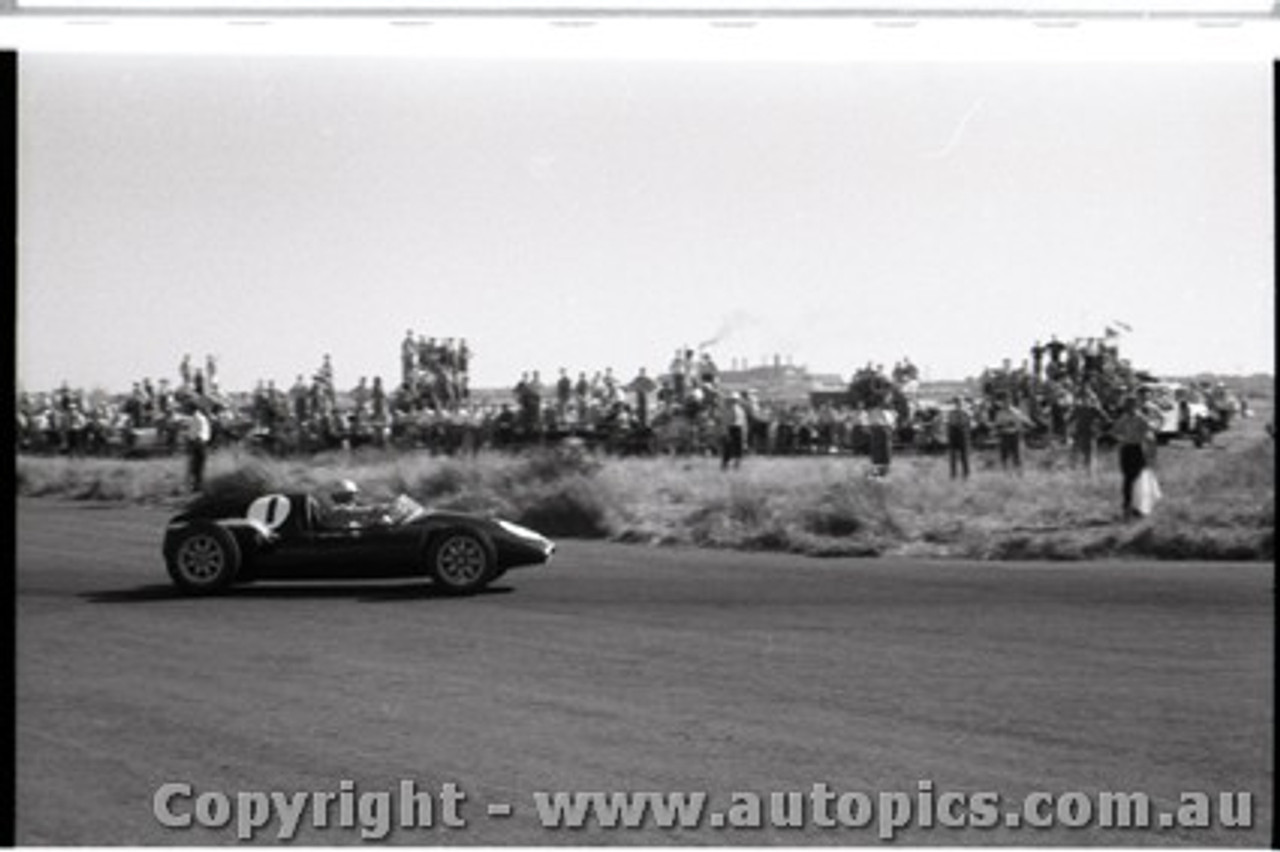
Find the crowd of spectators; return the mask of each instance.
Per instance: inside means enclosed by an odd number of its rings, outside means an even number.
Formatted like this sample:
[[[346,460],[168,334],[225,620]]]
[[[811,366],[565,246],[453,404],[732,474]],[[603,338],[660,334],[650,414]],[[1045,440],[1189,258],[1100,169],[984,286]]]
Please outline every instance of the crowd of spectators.
[[[176,380],[141,378],[126,395],[89,394],[63,386],[53,392],[19,395],[19,448],[76,454],[178,450],[186,418],[195,406],[209,418],[213,445],[238,442],[283,454],[364,445],[421,448],[447,453],[475,452],[483,448],[512,449],[574,439],[617,453],[720,453],[724,466],[738,466],[744,454],[859,453],[870,454],[875,472],[887,472],[895,445],[942,451],[951,447],[954,475],[967,475],[969,445],[987,438],[999,446],[1002,464],[1019,470],[1027,434],[1071,443],[1091,468],[1095,444],[1124,398],[1149,379],[1120,355],[1117,336],[1035,344],[1018,368],[1009,359],[981,373],[975,398],[963,394],[947,400],[921,399],[919,369],[906,357],[889,368],[869,362],[854,373],[844,391],[784,401],[751,388],[727,389],[711,352],[680,347],[663,370],[652,374],[644,367],[626,381],[609,368],[595,371],[560,369],[552,382],[535,370],[524,373],[509,392],[473,398],[468,375],[472,354],[465,338],[429,338],[409,330],[401,343],[400,383],[388,391],[380,376],[362,377],[347,390],[339,390],[331,356],[326,353],[309,377],[300,372],[287,390],[263,379],[249,393],[224,393],[217,380],[217,359],[207,355],[202,368],[193,367],[190,354],[181,359]]]
[[[178,448],[185,418],[196,404],[211,412],[228,407],[217,383],[217,361],[214,355],[206,356],[203,368],[194,367],[188,353],[180,361],[176,381],[146,377],[134,382],[129,393],[114,396],[99,390],[72,389],[66,381],[51,392],[19,393],[16,408],[18,445],[21,449],[78,455],[143,450],[173,451]]]
[[[413,329],[408,329],[401,345],[401,374],[400,395],[410,409],[418,411],[429,409],[437,411],[455,409],[470,399],[469,370],[472,354],[465,338],[447,337],[439,340],[419,334],[415,339]]]
[[[499,412],[499,436],[510,435],[515,443],[571,436],[592,436],[606,447],[629,452],[719,453],[724,467],[738,466],[744,453],[767,454],[870,452],[878,472],[888,468],[891,445],[902,438],[901,428],[912,429],[919,387],[919,369],[905,357],[890,370],[870,363],[854,375],[846,392],[828,394],[826,399],[782,400],[754,388],[728,388],[711,354],[683,347],[675,351],[666,371],[653,376],[643,367],[631,381],[618,381],[611,368],[591,375],[578,371],[576,379],[562,367],[555,382],[547,386],[537,371],[524,373],[513,390],[515,404]]]
[[[984,403],[993,409],[1002,399],[1021,409],[1054,438],[1065,441],[1082,409],[1094,409],[1108,420],[1118,415],[1128,397],[1136,398],[1140,407],[1152,408],[1153,400],[1148,398],[1157,379],[1152,374],[1135,368],[1129,359],[1121,356],[1118,330],[1109,327],[1104,337],[1081,338],[1065,343],[1054,336],[1046,343],[1037,342],[1030,348],[1029,356],[1015,369],[1007,358],[1001,367],[985,370],[980,381]],[[1184,401],[1208,406],[1217,411],[1235,410],[1239,403],[1221,381],[1200,380],[1186,383],[1179,391]]]
[[[697,418],[712,410],[720,398],[719,371],[709,353],[696,354],[692,349],[677,350],[668,372],[655,378],[643,366],[630,381],[620,381],[610,367],[594,372],[589,380],[585,371],[579,371],[573,379],[566,368],[560,368],[558,378],[550,386],[544,385],[539,371],[524,372],[513,389],[516,412],[516,426],[523,433],[572,431],[597,428],[609,423],[620,423],[625,427],[647,428],[678,413]]]
[[[992,410],[1004,401],[1023,411],[1033,422],[1046,425],[1053,436],[1066,439],[1070,410],[1082,402],[1112,413],[1118,411],[1125,397],[1136,394],[1143,385],[1154,380],[1153,376],[1135,369],[1128,358],[1120,357],[1119,332],[1109,327],[1105,336],[1082,338],[1064,343],[1054,334],[1047,343],[1036,342],[1029,351],[1030,355],[1015,368],[1007,358],[999,368],[989,368],[983,372],[980,381],[983,403]]]

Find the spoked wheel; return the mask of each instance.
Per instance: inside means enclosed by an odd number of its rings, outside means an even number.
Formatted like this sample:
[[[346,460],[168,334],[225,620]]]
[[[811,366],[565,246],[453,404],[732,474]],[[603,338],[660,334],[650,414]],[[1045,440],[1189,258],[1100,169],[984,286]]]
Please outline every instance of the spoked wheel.
[[[450,594],[470,594],[482,588],[493,579],[495,572],[494,559],[485,543],[473,533],[460,531],[445,534],[433,544],[428,555],[430,576],[443,591]]]
[[[167,557],[167,566],[171,577],[177,586],[186,592],[194,594],[210,594],[225,589],[233,583],[240,568],[241,554],[235,538],[226,530],[214,524],[196,524],[180,534]]]

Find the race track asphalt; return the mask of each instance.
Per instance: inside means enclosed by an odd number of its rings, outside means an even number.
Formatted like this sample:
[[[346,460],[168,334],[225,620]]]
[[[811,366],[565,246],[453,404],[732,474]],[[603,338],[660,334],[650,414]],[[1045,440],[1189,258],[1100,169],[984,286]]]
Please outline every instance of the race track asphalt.
[[[23,499],[18,502],[17,840],[21,844],[221,844],[235,840],[234,829],[165,829],[153,817],[153,795],[163,783],[186,782],[196,792],[341,792],[395,791],[405,780],[430,793],[451,782],[467,796],[459,809],[463,828],[418,828],[394,830],[388,841],[415,844],[878,844],[876,828],[555,830],[537,824],[534,791],[706,791],[721,805],[736,791],[769,791],[910,792],[991,791],[1014,803],[1030,791],[1140,791],[1162,809],[1174,807],[1181,791],[1252,793],[1252,829],[913,829],[897,833],[904,844],[1269,845],[1271,820],[1274,574],[1271,565],[1131,562],[989,564],[812,558],[565,541],[551,566],[510,573],[490,592],[466,600],[436,597],[425,583],[251,586],[215,599],[188,600],[171,592],[158,550],[164,511]],[[360,829],[317,828],[305,819],[296,841],[311,844],[360,843]],[[511,805],[511,816],[488,816],[492,803]],[[273,822],[254,837],[269,843],[280,825]]]

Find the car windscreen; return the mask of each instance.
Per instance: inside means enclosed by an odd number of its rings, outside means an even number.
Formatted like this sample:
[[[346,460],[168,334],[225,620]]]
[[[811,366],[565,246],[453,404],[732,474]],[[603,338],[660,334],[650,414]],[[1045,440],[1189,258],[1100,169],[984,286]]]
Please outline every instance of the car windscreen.
[[[411,522],[426,512],[425,508],[412,498],[407,495],[401,494],[388,505],[386,513],[393,525],[399,525]]]

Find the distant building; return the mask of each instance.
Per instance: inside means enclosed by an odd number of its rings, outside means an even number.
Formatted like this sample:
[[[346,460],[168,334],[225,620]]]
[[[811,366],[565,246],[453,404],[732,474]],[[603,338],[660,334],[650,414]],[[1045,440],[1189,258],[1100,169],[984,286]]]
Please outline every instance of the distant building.
[[[721,387],[730,391],[753,390],[763,401],[802,404],[807,403],[813,390],[841,389],[848,383],[837,374],[812,374],[802,365],[794,365],[790,356],[775,355],[758,365],[752,366],[747,363],[747,359],[732,359],[731,368],[721,371],[719,379]]]

